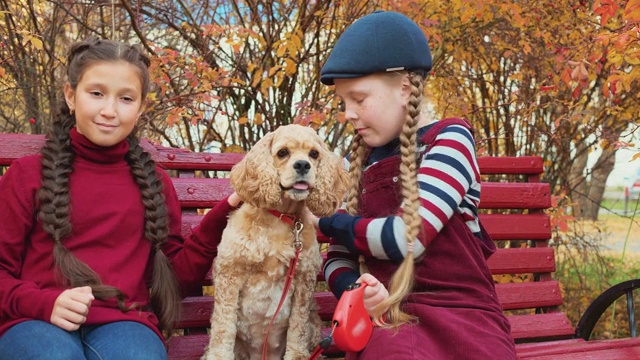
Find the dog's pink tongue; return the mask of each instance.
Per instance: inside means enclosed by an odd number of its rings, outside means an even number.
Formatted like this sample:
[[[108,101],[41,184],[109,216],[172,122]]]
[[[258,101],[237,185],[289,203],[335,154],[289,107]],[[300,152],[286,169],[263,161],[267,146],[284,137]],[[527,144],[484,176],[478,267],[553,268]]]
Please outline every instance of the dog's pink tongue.
[[[309,184],[302,182],[298,182],[300,183],[295,183],[293,186],[294,189],[301,190],[307,190],[309,186],[307,185]]]

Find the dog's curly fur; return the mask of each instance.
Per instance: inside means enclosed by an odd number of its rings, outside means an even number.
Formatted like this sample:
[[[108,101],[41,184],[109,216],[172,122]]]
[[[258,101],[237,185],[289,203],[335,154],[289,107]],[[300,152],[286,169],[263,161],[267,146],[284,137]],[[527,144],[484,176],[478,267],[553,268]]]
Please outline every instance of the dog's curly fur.
[[[214,263],[214,309],[211,319],[211,332],[209,345],[203,359],[260,359],[267,329],[281,298],[290,261],[295,256],[293,227],[267,211],[273,209],[285,214],[300,215],[305,206],[316,216],[327,216],[332,214],[342,202],[348,181],[341,158],[327,150],[314,129],[297,125],[287,125],[265,135],[232,170],[230,176],[231,184],[244,202],[240,208],[231,214],[218,249],[218,255]],[[313,296],[317,275],[322,265],[314,225],[305,218],[300,239],[303,244],[291,286],[286,299],[269,333],[267,359],[308,359],[311,350],[319,342],[321,323]]]

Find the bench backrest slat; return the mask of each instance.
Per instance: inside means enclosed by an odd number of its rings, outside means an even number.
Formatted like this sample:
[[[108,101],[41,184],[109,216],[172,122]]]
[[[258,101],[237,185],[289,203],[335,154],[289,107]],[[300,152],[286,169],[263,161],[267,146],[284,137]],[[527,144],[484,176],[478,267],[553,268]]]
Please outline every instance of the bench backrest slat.
[[[483,182],[480,204],[480,209],[544,209],[550,207],[549,188],[549,183],[503,183]],[[193,207],[210,208],[230,193],[229,179],[225,178],[210,179],[206,178],[176,178],[173,183],[183,207]]]
[[[543,161],[541,157],[535,156],[505,157],[492,157],[482,156],[478,158],[478,163],[482,174],[486,175],[499,174],[515,174],[538,175],[543,173]]]

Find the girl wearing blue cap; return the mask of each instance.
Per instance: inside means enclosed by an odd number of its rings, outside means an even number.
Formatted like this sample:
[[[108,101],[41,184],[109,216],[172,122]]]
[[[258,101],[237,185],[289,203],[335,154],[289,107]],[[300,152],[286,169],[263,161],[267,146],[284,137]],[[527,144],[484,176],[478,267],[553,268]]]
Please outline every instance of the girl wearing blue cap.
[[[344,209],[330,217],[319,219],[318,226],[325,235],[332,237],[324,272],[331,289],[338,298],[352,282],[365,283],[365,307],[377,325],[366,348],[358,353],[347,353],[348,359],[516,359],[509,323],[503,314],[486,260],[496,250],[493,241],[479,223],[477,212],[480,196],[480,178],[471,126],[467,121],[459,119],[429,120],[421,110],[424,80],[432,65],[428,42],[424,34],[412,20],[398,13],[378,11],[356,21],[341,35],[321,72],[321,82],[334,86],[345,107],[345,116],[357,130],[350,157],[350,174],[353,184]]]

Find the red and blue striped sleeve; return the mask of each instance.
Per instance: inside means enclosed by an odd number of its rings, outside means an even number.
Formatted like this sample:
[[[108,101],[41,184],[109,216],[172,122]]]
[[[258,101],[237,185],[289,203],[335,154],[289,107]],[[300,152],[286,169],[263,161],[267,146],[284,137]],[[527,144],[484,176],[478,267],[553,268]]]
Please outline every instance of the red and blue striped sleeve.
[[[470,229],[477,237],[481,238],[477,212],[480,196],[480,175],[475,152],[475,143],[471,132],[462,125],[450,125],[442,129],[422,159],[418,172],[419,197],[421,205],[419,210],[424,230],[414,243],[414,258],[420,257],[430,242],[446,224],[456,211],[460,213]],[[380,218],[364,218],[343,213],[337,213],[330,217],[320,219],[319,226],[321,231],[332,238],[324,271],[325,277],[334,293],[342,293],[343,287],[357,279],[357,258],[359,254],[400,263],[407,254],[407,243],[404,237],[405,225],[399,209],[396,215]]]

